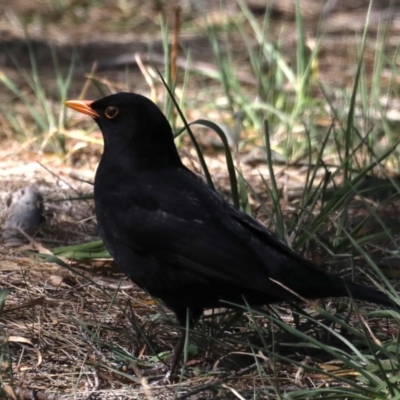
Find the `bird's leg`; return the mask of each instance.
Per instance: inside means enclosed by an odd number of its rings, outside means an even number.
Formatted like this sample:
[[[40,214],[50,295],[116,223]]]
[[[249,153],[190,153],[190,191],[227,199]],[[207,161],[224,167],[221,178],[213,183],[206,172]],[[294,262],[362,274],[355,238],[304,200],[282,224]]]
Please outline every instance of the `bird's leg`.
[[[172,379],[174,379],[175,372],[180,362],[186,340],[187,332],[196,324],[200,317],[203,311],[202,309],[188,309],[183,312],[178,312],[175,307],[175,311],[179,324],[185,329],[182,329],[181,334],[173,352],[173,356],[170,370],[163,379],[163,383],[167,383]]]
[[[185,343],[186,336],[186,332],[183,330],[175,347],[173,352],[173,356],[170,369],[162,380],[166,383],[172,378],[173,379],[182,355]]]

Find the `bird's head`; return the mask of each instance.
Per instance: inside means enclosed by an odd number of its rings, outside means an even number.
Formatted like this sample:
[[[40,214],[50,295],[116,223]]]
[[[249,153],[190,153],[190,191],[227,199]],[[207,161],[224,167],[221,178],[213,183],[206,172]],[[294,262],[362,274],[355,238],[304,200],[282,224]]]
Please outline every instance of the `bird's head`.
[[[91,116],[99,126],[103,135],[105,148],[104,152],[112,154],[131,153],[132,158],[144,167],[153,166],[160,163],[164,165],[181,163],[173,139],[172,130],[167,120],[159,108],[150,99],[138,94],[122,92],[108,96],[96,101],[78,100],[68,100],[64,104],[75,110]]]

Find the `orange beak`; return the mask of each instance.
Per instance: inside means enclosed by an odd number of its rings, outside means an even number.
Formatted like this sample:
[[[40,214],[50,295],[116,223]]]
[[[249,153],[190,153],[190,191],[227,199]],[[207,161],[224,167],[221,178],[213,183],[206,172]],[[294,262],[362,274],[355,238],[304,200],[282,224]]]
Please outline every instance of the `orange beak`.
[[[91,116],[91,117],[96,118],[100,117],[98,113],[94,111],[91,107],[92,101],[82,100],[69,100],[64,102],[65,105],[77,111],[85,114]]]

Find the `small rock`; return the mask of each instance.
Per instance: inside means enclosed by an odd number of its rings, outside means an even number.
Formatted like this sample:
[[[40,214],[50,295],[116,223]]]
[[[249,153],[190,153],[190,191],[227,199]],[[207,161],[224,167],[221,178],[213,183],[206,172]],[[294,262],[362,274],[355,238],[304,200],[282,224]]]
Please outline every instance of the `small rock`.
[[[26,239],[20,230],[31,236],[36,232],[44,220],[43,213],[43,198],[40,192],[35,187],[25,187],[14,192],[7,198],[6,203],[7,210],[2,228],[3,231],[1,236],[7,246],[17,246],[26,242]]]

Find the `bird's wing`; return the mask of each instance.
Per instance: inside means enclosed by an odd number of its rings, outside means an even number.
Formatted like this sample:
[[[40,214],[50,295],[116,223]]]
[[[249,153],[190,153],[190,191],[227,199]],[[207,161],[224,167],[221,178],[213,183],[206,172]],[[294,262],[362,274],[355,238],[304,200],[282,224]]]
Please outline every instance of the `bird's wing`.
[[[120,199],[131,199],[123,205],[124,212],[116,212],[112,220],[116,230],[121,231],[120,237],[126,245],[148,253],[167,264],[202,276],[232,283],[249,289],[263,291],[268,290],[270,294],[284,299],[287,293],[283,288],[273,283],[270,278],[274,279],[275,271],[288,266],[295,268],[298,260],[292,251],[278,238],[255,220],[236,210],[219,195],[188,171],[183,170],[170,175],[166,172],[161,173],[156,180],[153,175],[142,176],[136,180],[136,184],[126,188]],[[116,204],[122,204],[116,199]]]

